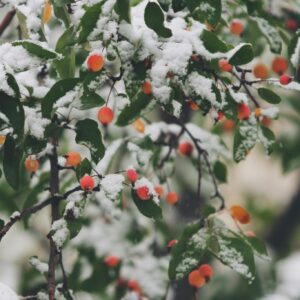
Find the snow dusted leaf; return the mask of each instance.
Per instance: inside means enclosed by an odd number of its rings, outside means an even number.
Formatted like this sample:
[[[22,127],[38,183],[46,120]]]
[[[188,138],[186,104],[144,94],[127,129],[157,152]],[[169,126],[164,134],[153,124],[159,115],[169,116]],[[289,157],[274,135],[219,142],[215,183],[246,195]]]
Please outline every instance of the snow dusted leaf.
[[[201,228],[201,224],[198,222],[187,226],[176,244],[172,247],[170,264],[169,265],[169,272],[168,270],[170,280],[180,280],[186,276],[194,269],[198,266],[205,251],[206,250],[207,242],[209,236],[206,228]]]
[[[39,257],[34,256],[29,259],[30,264],[38,271],[42,274],[47,274],[48,270],[48,264],[44,262],[42,262],[37,258]]]
[[[102,10],[103,1],[100,2],[95,4],[94,5],[87,8],[82,18],[81,19],[79,26],[79,32],[78,43],[82,43],[86,42],[87,39],[90,34],[94,29],[95,28],[101,12]]]
[[[295,80],[298,82],[300,82],[300,30],[298,30],[292,38],[290,42],[288,47],[288,51],[290,59],[292,65],[295,69],[296,73],[295,76]]]
[[[68,238],[69,238],[70,234],[67,224],[66,220],[62,219],[59,219],[52,223],[50,231],[51,236],[55,244],[58,251],[60,250],[65,243]]]
[[[164,18],[165,20],[164,14],[160,7],[157,3],[153,2],[148,2],[146,7],[145,10],[144,17],[146,25],[153,30],[160,36],[166,38],[172,37],[172,33],[170,29],[165,27],[164,24]]]
[[[204,47],[209,51],[212,53],[221,52],[223,53],[228,51],[228,48],[226,44],[218,38],[216,34],[212,32],[207,30],[203,30],[202,35],[201,33],[201,38],[203,42]]]
[[[261,142],[264,146],[267,154],[269,155],[272,153],[273,149],[273,148],[275,144],[276,139],[274,134],[273,131],[266,127],[262,126],[260,127],[261,131],[259,132],[260,136],[260,140]]]
[[[256,237],[245,237],[246,241],[249,243],[253,250],[255,254],[256,255],[261,258],[267,260],[271,259],[270,258],[269,256],[265,245],[264,242]]]
[[[270,46],[270,50],[276,54],[280,54],[281,53],[282,45],[282,41],[278,32],[273,26],[269,24],[269,22],[265,19],[264,19],[257,17],[250,17],[250,19],[254,21],[257,25],[259,29],[264,36],[267,40]]]
[[[116,11],[119,15],[121,19],[125,20],[126,22],[130,23],[130,0],[117,0],[115,5],[115,9]]]
[[[243,65],[248,63],[252,61],[254,57],[254,55],[253,48],[251,44],[242,44],[233,49],[228,58],[229,58],[230,65],[231,64],[235,66]]]
[[[273,104],[277,104],[281,102],[281,99],[279,95],[275,93],[271,90],[266,88],[259,88],[258,91],[259,96],[263,99],[269,103]]]
[[[187,0],[187,3],[190,10],[194,9],[193,14],[194,19],[203,22],[203,24],[206,20],[210,25],[215,26],[219,23],[221,16],[222,9],[222,5],[221,0],[202,0],[198,1],[192,0]]]
[[[117,200],[123,189],[123,184],[125,180],[124,176],[120,174],[108,174],[110,175],[106,175],[101,181],[100,184],[101,188],[104,192],[105,195],[109,200],[113,201]]]
[[[3,169],[5,177],[9,185],[15,190],[17,190],[19,186],[20,170],[20,166],[22,158],[22,154],[21,150],[16,144],[14,140],[11,136],[6,136],[6,140],[4,146]]]
[[[32,55],[37,57],[43,60],[55,59],[59,57],[58,56],[56,52],[50,50],[45,48],[38,44],[30,41],[16,41],[11,44],[14,46],[21,46],[25,49]]]
[[[121,126],[126,126],[130,124],[140,117],[142,113],[147,107],[151,102],[151,97],[141,92],[140,92],[134,100],[127,106],[126,106],[120,114],[116,122],[116,125]]]
[[[86,119],[84,120],[78,121],[76,125],[76,142],[85,146],[90,150],[92,160],[96,163],[104,156],[105,150],[102,140],[102,136],[100,131],[98,127],[98,123],[95,121],[90,119]]]
[[[76,86],[81,80],[82,79],[77,78],[71,78],[69,79],[64,79],[57,82],[53,85],[42,101],[42,116],[50,119],[52,116],[53,107],[56,101],[62,97],[69,91],[73,90]]]

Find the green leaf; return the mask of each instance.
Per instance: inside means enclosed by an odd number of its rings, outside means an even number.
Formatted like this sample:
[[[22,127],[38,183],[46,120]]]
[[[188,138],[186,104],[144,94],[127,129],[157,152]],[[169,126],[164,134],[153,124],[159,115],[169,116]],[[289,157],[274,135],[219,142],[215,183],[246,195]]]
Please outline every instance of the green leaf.
[[[81,230],[83,225],[83,221],[80,219],[68,219],[67,222],[67,227],[69,231],[69,238],[72,239],[76,237],[79,233]]]
[[[81,104],[78,108],[82,110],[91,109],[89,108],[99,107],[105,104],[105,100],[99,95],[95,92],[91,91],[85,91],[81,97],[80,100],[80,104]]]
[[[56,52],[60,53],[65,54],[70,50],[70,48],[74,46],[76,42],[76,38],[74,30],[74,28],[73,26],[64,31],[64,32],[59,38],[56,44],[56,49],[55,47]]]
[[[100,131],[98,127],[98,123],[95,121],[90,119],[86,119],[84,120],[78,121],[76,125],[76,142],[85,146],[90,150],[92,160],[96,163],[98,163],[100,159],[104,156],[105,150],[102,140],[102,136]]]
[[[258,91],[259,96],[263,99],[269,103],[273,104],[277,104],[281,102],[281,100],[280,96],[275,93],[271,90],[266,88],[259,88]]]
[[[74,77],[76,69],[76,62],[75,53],[73,49],[68,51],[70,52],[69,53],[65,55],[63,59],[54,62],[55,67],[60,76],[61,79],[65,79]]]
[[[123,110],[120,114],[116,122],[116,125],[120,126],[124,126],[128,125],[133,122],[138,118],[141,116],[141,112],[149,105],[152,97],[141,92],[137,95],[137,99],[133,101],[126,107]]]
[[[64,79],[57,82],[53,85],[46,95],[42,101],[42,114],[44,118],[48,118],[50,119],[52,114],[53,106],[58,99],[64,96],[68,92],[75,88],[75,86],[82,80],[78,78],[70,78],[68,79]]]
[[[270,46],[270,49],[273,53],[280,54],[282,49],[282,41],[280,36],[276,28],[275,28],[271,25],[269,23],[266,19],[264,19],[257,17],[250,17],[250,19],[256,23],[260,31],[264,36],[267,40]]]
[[[126,22],[130,23],[130,0],[117,0],[115,6],[115,10],[119,15],[121,20],[122,19],[126,21]]]
[[[71,20],[70,19],[70,14],[69,14],[65,4],[58,0],[59,1],[52,1],[54,13],[57,18],[63,21],[64,24],[66,28],[68,28],[70,24]]]
[[[220,22],[222,9],[222,5],[221,0],[202,0],[198,1],[192,0],[188,0],[187,2],[190,10],[193,11],[193,18],[198,21],[203,22],[203,24],[206,20],[210,25],[215,26]],[[196,3],[198,2],[199,4]]]
[[[86,11],[82,17],[79,26],[79,32],[78,43],[80,44],[86,42],[88,37],[92,31],[93,31],[96,26],[97,22],[99,19],[100,14],[102,10],[103,1],[100,2],[95,4],[94,5],[87,8]]]
[[[5,223],[1,218],[0,221],[0,230],[4,227]]]
[[[20,149],[16,145],[14,140],[11,136],[7,135],[6,138],[4,146],[3,167],[4,174],[7,181],[10,186],[15,190],[17,190],[19,186],[20,172],[20,165],[22,158],[22,153]]]
[[[267,154],[270,155],[273,151],[276,139],[275,135],[273,132],[273,131],[266,127],[262,126],[261,125],[261,130],[264,137],[264,139],[261,139],[261,141],[266,150]]]
[[[79,179],[85,175],[86,174],[90,174],[92,170],[92,166],[90,162],[86,157],[79,165],[76,169],[76,174],[78,179]]]
[[[203,30],[202,35],[201,33],[201,38],[203,42],[204,47],[210,52],[212,53],[221,52],[223,53],[228,51],[228,48],[226,44],[218,38],[216,34],[212,32],[207,30]]]
[[[228,182],[227,181],[227,170],[226,165],[219,161],[216,161],[213,167],[213,171],[217,179],[222,183]]]
[[[235,66],[243,65],[248,63],[252,61],[254,57],[254,55],[253,48],[251,44],[243,44],[229,59],[229,63]]]
[[[173,8],[174,12],[177,12],[183,10],[186,6],[186,1],[184,0],[172,0],[172,10]]]
[[[11,43],[14,46],[21,46],[25,49],[32,55],[36,56],[44,60],[52,59],[56,59],[58,57],[56,53],[45,48],[35,43],[28,41],[16,41]]]
[[[170,29],[165,27],[164,24],[164,14],[160,7],[157,3],[153,2],[148,2],[146,7],[145,10],[144,16],[145,22],[148,27],[153,30],[160,36],[166,38],[172,37],[172,33]]]
[[[269,259],[269,256],[265,245],[264,242],[256,237],[245,237],[246,241],[249,243],[256,255],[257,255],[263,259]]]
[[[170,281],[171,280],[180,280],[186,276],[194,269],[198,266],[205,252],[207,244],[206,244],[208,237],[206,228],[201,228],[201,224],[198,222],[187,226],[180,237],[178,242],[172,247],[171,254],[171,258],[168,271]]]
[[[145,216],[149,218],[151,218],[155,220],[158,220],[162,218],[162,210],[160,206],[152,199],[146,200],[140,200],[136,194],[135,190],[132,189],[132,190],[131,194],[134,202],[139,211]]]

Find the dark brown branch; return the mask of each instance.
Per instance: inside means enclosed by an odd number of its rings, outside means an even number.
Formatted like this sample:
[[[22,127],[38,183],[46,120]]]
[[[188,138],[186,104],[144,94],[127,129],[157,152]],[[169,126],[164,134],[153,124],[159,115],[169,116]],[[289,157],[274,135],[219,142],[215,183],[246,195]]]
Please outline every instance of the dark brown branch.
[[[8,12],[5,16],[0,25],[0,36],[1,36],[7,27],[8,27],[16,13],[16,9],[14,8]]]

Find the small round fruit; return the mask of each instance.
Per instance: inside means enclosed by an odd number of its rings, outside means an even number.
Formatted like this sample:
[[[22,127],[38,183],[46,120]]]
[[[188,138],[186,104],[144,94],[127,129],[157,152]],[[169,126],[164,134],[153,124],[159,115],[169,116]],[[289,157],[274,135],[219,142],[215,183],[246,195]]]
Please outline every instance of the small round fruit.
[[[26,158],[25,163],[25,168],[28,172],[32,173],[36,172],[39,167],[39,163],[37,159],[36,159],[32,156],[30,156]]]
[[[193,270],[195,271],[190,272],[188,277],[188,281],[190,285],[196,288],[198,288],[202,287],[205,283],[205,278],[202,276],[200,274],[198,270]]]
[[[255,77],[260,79],[264,79],[268,78],[268,69],[264,64],[260,63],[256,65],[255,65],[253,69],[253,73]]]
[[[6,136],[4,135],[0,135],[0,146],[4,144],[6,139]]]
[[[190,142],[181,142],[179,145],[178,149],[179,153],[180,153],[185,156],[191,156],[194,147],[193,146]]]
[[[256,107],[258,108],[255,108],[255,117],[258,118],[262,115],[262,111],[260,107]]]
[[[80,184],[81,188],[85,191],[92,191],[95,185],[95,183],[93,177],[90,176],[86,174],[86,175],[83,176],[80,180]]]
[[[222,122],[221,127],[224,132],[232,132],[234,129],[236,125],[236,124],[233,120],[227,119],[226,119]]]
[[[191,100],[189,100],[188,99],[187,104],[190,108],[190,109],[195,110],[193,111],[199,110],[200,107],[199,106],[197,103]]]
[[[288,63],[286,59],[282,57],[279,56],[275,58],[272,63],[272,70],[276,73],[280,75],[284,73],[288,68]]]
[[[46,0],[45,3],[45,5],[43,11],[43,18],[42,16],[43,23],[48,23],[50,20],[52,16],[52,9],[51,5],[50,0]]]
[[[285,21],[285,25],[287,29],[293,32],[297,31],[297,30],[299,26],[298,22],[297,21],[297,20],[290,18]]]
[[[138,176],[137,172],[133,169],[128,169],[126,172],[126,174],[128,179],[131,183],[135,183],[138,178]]]
[[[157,194],[159,198],[162,198],[164,194],[164,190],[162,186],[158,185],[159,186],[155,186],[154,189]]]
[[[81,156],[79,152],[72,151],[66,154],[66,164],[69,166],[75,167],[79,165],[81,161]]]
[[[134,121],[132,125],[133,125],[133,126],[138,132],[143,133],[145,132],[145,125],[143,121],[140,118],[138,119],[135,121]]]
[[[281,75],[279,80],[282,85],[288,85],[292,80],[292,78],[288,75],[285,74]]]
[[[227,61],[229,60],[224,59],[220,59],[218,63],[220,70],[224,71],[225,72],[231,72],[232,70],[232,65]]]
[[[234,21],[233,19],[230,25],[230,31],[232,34],[240,36],[244,31],[244,25],[242,21],[238,19],[234,19]]]
[[[120,262],[120,258],[114,255],[110,255],[106,257],[104,261],[105,264],[109,267],[113,268],[118,266]]]
[[[235,205],[230,208],[230,213],[233,219],[237,220],[238,222],[242,224],[246,224],[249,223],[251,218],[249,213],[242,207],[238,205]]]
[[[143,93],[147,95],[151,95],[152,93],[152,85],[149,81],[145,81],[142,85],[142,89]]]
[[[198,269],[198,270],[201,276],[205,278],[206,282],[210,281],[213,275],[213,271],[212,267],[208,264],[205,264],[201,265]]]
[[[169,192],[166,197],[166,200],[169,204],[174,205],[178,203],[179,199],[178,194],[175,192]]]
[[[175,239],[169,241],[167,246],[168,248],[172,248],[178,241]]]
[[[270,126],[272,122],[273,121],[269,118],[265,116],[264,115],[261,121],[262,125],[266,127]]]
[[[199,56],[196,54],[192,54],[191,59],[191,60],[195,62],[199,62],[200,60]]]
[[[101,70],[103,68],[104,64],[104,57],[100,54],[90,54],[87,59],[87,66],[89,71],[93,72],[97,72]]]
[[[105,126],[106,126],[110,123],[111,123],[114,117],[114,113],[109,107],[105,106],[101,108],[100,108],[98,112],[98,119],[101,124]]]
[[[136,192],[139,199],[145,201],[150,199],[151,197],[151,193],[150,195],[149,188],[147,186],[143,186],[136,189]]]
[[[224,117],[224,115],[220,110],[217,114],[217,121],[221,121]]]
[[[128,280],[127,285],[127,287],[131,290],[135,291],[136,293],[141,294],[142,292],[142,290],[139,284],[136,280]]]
[[[237,117],[239,120],[243,120],[248,119],[251,113],[251,111],[248,105],[244,103],[240,103],[239,105],[238,103],[238,113]]]

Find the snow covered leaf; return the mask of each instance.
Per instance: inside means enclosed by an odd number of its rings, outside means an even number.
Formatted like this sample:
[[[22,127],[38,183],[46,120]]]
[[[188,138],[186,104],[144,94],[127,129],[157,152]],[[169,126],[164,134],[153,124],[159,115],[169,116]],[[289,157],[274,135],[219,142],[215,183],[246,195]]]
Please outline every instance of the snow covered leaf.
[[[213,171],[217,179],[222,183],[228,182],[227,181],[227,169],[225,164],[220,161],[216,161],[213,167]]]
[[[30,41],[16,41],[11,44],[14,46],[21,46],[28,51],[31,55],[39,57],[41,59],[45,60],[52,59],[56,59],[58,56],[56,52],[52,51],[41,46],[40,45]]]
[[[245,237],[246,241],[250,244],[255,254],[256,255],[263,259],[269,260],[270,259],[265,245],[264,242],[256,237]]]
[[[78,43],[84,43],[88,38],[90,34],[94,29],[95,28],[101,12],[102,10],[103,1],[100,2],[95,4],[94,5],[87,8],[86,11],[82,17],[79,26],[79,32]]]
[[[51,119],[50,118],[52,117],[52,113],[53,107],[56,101],[60,98],[64,96],[69,91],[70,91],[75,88],[75,86],[82,80],[78,78],[70,78],[68,79],[64,79],[59,81],[55,83],[46,95],[42,101],[42,113],[43,117]]]
[[[279,54],[281,53],[282,45],[282,41],[278,32],[273,26],[269,24],[269,22],[265,19],[264,19],[257,17],[250,17],[250,19],[254,21],[257,25],[259,29],[264,36],[267,40],[270,46],[270,50],[274,53]]]
[[[270,155],[273,151],[273,150],[275,143],[276,139],[274,134],[273,131],[266,127],[262,126],[261,127],[261,133],[260,140],[263,144],[268,155]]]
[[[108,199],[112,201],[116,201],[120,196],[123,189],[123,183],[125,180],[124,176],[120,174],[108,174],[100,181],[101,190],[103,190],[105,195]]]
[[[95,121],[90,119],[86,119],[84,120],[78,121],[76,125],[76,142],[85,146],[90,150],[92,160],[96,163],[104,156],[105,150],[102,140],[102,136],[100,131],[98,128],[98,123]]]
[[[223,53],[228,51],[228,48],[226,44],[218,38],[216,34],[212,32],[207,30],[203,30],[202,35],[201,33],[201,38],[203,42],[204,47],[209,51],[212,53],[221,52]]]
[[[162,210],[159,204],[154,201],[153,199],[145,200],[140,200],[136,194],[135,190],[132,189],[131,195],[134,202],[139,211],[145,216],[149,218],[151,218],[155,220],[158,220],[162,218]]]
[[[263,99],[269,103],[273,104],[277,104],[281,102],[281,99],[279,95],[275,93],[271,90],[266,88],[259,88],[258,91],[259,96]]]
[[[64,3],[64,1],[53,1],[50,3],[52,3],[55,16],[59,19],[62,20],[66,28],[68,28],[70,23],[70,14],[69,14],[66,6]]]
[[[290,42],[288,47],[288,51],[290,59],[292,65],[295,69],[296,72],[295,79],[298,82],[300,82],[300,30],[298,30],[292,38]]]
[[[195,20],[197,20],[203,23],[206,21],[208,23],[213,26],[215,26],[219,23],[221,16],[222,9],[222,5],[221,0],[197,0],[199,1],[191,0],[187,0],[188,6],[191,9],[195,9],[192,14]]]
[[[168,272],[170,280],[180,280],[186,276],[194,269],[198,266],[205,251],[206,250],[207,242],[209,236],[206,228],[201,228],[201,224],[198,222],[189,225],[186,227],[178,241],[172,248],[171,254],[171,258]]]
[[[125,126],[130,124],[134,121],[141,116],[142,111],[149,105],[151,101],[151,97],[141,92],[137,95],[137,99],[133,100],[127,107],[126,106],[120,114],[116,122],[116,125],[121,126]]]
[[[254,55],[253,48],[251,44],[242,44],[241,47],[239,47],[237,51],[233,53],[233,54],[229,59],[230,64],[237,66],[246,64],[252,61],[254,57]]]
[[[22,158],[22,153],[20,148],[16,145],[14,140],[11,136],[7,136],[6,139],[4,146],[3,169],[5,177],[9,185],[15,190],[17,190],[19,186],[20,170],[20,165]]]
[[[130,0],[117,0],[115,6],[115,11],[119,14],[120,18],[124,20],[129,23],[130,23]]]
[[[148,2],[147,7],[146,5],[144,16],[145,22],[148,27],[153,30],[160,36],[166,38],[172,37],[172,33],[170,29],[165,27],[164,24],[164,14],[160,7],[157,3],[153,2]]]

